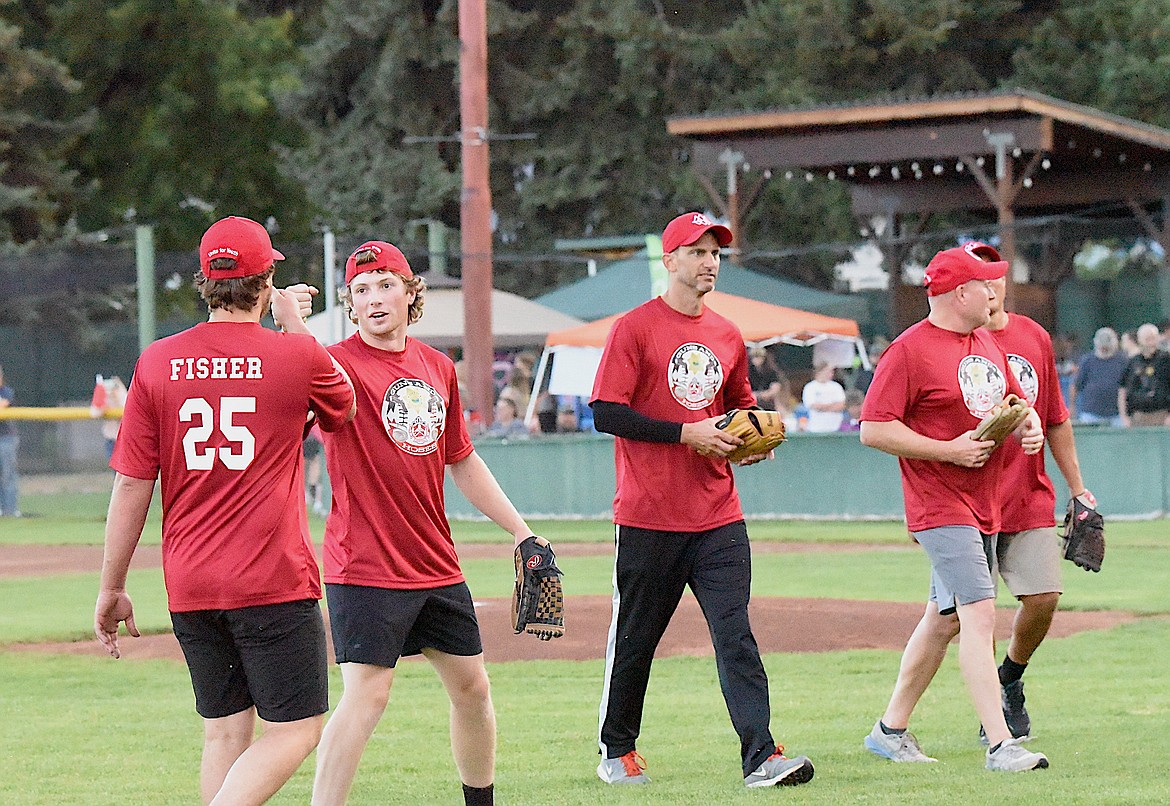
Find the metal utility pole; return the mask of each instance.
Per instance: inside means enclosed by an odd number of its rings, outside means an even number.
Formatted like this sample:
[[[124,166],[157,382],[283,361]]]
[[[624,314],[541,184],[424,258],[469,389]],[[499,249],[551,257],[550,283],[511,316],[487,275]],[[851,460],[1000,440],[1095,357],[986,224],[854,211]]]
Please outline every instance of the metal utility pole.
[[[156,292],[155,273],[155,257],[153,227],[148,225],[140,225],[135,228],[136,250],[136,268],[138,315],[138,330],[139,352],[143,351],[156,339],[156,317],[155,296]]]
[[[486,4],[485,0],[459,0],[461,148],[462,174],[461,225],[462,281],[464,309],[464,358],[467,367],[470,398],[464,405],[477,411],[486,426],[491,423],[494,399],[492,368],[494,356],[491,303],[492,289],[492,264],[491,201],[489,177]]]

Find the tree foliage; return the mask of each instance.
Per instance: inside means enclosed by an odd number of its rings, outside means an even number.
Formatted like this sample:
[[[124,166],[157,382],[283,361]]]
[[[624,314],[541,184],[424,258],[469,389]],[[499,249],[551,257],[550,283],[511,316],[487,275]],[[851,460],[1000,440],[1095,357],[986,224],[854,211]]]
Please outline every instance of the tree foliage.
[[[91,116],[69,113],[70,97],[78,93],[80,86],[65,66],[28,43],[22,26],[23,16],[12,2],[0,3],[0,241],[21,244],[52,237],[66,221],[83,189],[78,173],[66,166],[65,155],[70,146],[91,123]]]
[[[307,234],[312,215],[341,231],[403,240],[421,218],[459,225],[460,149],[458,141],[404,143],[404,138],[455,138],[460,128],[457,0],[0,0],[0,169],[0,240],[40,239],[74,217],[80,230],[102,229],[129,219],[159,224],[159,248],[188,248],[209,221],[228,212],[276,219],[286,240]],[[510,251],[547,252],[555,238],[656,231],[669,216],[688,207],[714,208],[688,160],[688,145],[667,135],[664,120],[674,116],[1025,86],[1161,125],[1170,125],[1170,0],[707,0],[488,0],[490,129],[499,138],[490,143],[497,244]],[[854,232],[846,196],[838,185],[772,179],[744,222],[747,242],[758,248],[848,239]]]
[[[1165,127],[1170,123],[1170,0],[1128,0],[1124,2],[1108,2],[1104,0],[1076,0],[1062,3],[1052,16],[1040,22],[1032,32],[1028,42],[1016,52],[1013,58],[1016,82],[1062,98]]]
[[[45,5],[46,47],[70,67],[83,88],[76,96],[76,108],[96,110],[97,123],[70,151],[70,164],[98,184],[98,191],[79,213],[83,229],[100,229],[129,219],[157,224],[160,247],[189,247],[211,220],[232,212],[264,220],[271,214],[285,231],[307,232],[308,209],[303,189],[276,170],[275,146],[297,145],[300,132],[279,118],[273,96],[290,88],[297,54],[291,35],[292,15],[247,17],[235,4],[200,0],[68,0]]]

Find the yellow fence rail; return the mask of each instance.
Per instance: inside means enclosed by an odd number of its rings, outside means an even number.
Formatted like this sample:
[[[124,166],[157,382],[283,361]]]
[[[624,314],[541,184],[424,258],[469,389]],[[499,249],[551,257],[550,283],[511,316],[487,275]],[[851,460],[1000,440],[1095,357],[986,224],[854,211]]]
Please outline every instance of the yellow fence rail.
[[[68,407],[10,407],[0,408],[0,420],[49,421],[60,421],[102,419],[121,419],[124,409],[113,407],[96,412],[89,407],[82,406]]]

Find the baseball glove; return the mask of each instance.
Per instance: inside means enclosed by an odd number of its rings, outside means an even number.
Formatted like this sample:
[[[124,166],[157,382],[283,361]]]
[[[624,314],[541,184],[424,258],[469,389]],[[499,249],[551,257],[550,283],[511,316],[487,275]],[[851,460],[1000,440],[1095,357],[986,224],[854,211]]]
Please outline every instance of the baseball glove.
[[[1087,506],[1078,498],[1072,498],[1069,502],[1063,524],[1061,536],[1064,549],[1064,558],[1089,571],[1099,572],[1104,558],[1105,550],[1104,523],[1103,518],[1095,508]]]
[[[516,547],[514,554],[516,578],[512,602],[512,620],[515,633],[527,632],[544,641],[563,636],[564,632],[564,598],[561,578],[563,574],[557,566],[551,544],[543,537],[529,536]]]
[[[1013,394],[1009,394],[1000,403],[993,407],[990,413],[977,426],[973,435],[975,440],[991,440],[995,442],[997,448],[1023,422],[1027,415],[1029,408],[1026,401]]]
[[[755,409],[731,409],[716,423],[716,427],[743,439],[743,444],[732,451],[726,458],[733,462],[742,460],[749,457],[767,453],[786,440],[785,428],[781,415],[775,411]]]

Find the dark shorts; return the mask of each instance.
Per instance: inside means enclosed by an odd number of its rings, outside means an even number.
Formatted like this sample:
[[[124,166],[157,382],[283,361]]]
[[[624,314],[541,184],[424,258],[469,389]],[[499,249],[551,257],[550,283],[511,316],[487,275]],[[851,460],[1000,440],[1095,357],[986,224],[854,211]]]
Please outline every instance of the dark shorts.
[[[323,714],[328,710],[328,668],[323,620],[318,602],[313,599],[236,609],[171,613],[172,624],[187,661],[195,695],[197,712],[207,720],[234,715],[254,705],[260,718],[269,722],[291,722]]]
[[[418,590],[387,589],[345,584],[326,584],[326,591],[331,630],[337,663],[353,662],[393,668],[400,657],[419,654],[423,648],[431,648],[455,656],[474,656],[483,653],[481,637],[470,591],[464,582],[439,588]]]

